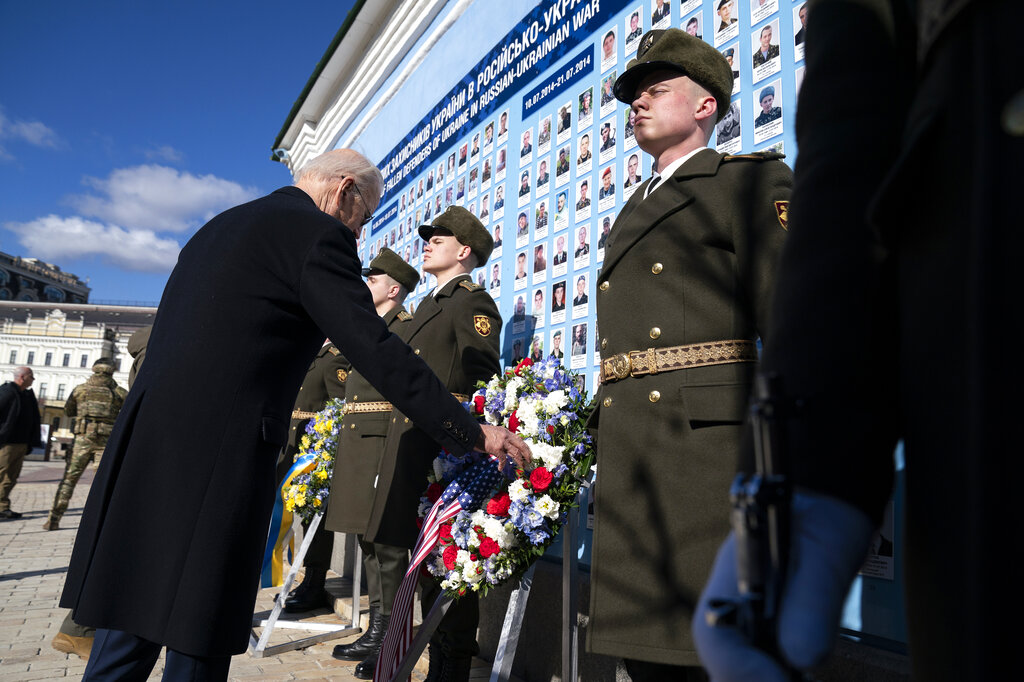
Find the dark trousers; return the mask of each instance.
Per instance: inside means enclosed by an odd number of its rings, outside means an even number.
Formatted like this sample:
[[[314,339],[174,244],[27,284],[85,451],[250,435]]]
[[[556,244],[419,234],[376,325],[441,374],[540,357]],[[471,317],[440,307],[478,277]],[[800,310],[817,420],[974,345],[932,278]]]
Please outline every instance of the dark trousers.
[[[90,657],[83,678],[83,682],[143,682],[148,679],[159,657],[162,645],[119,630],[97,629]],[[231,659],[228,655],[208,657],[190,655],[168,648],[162,680],[169,682],[219,682],[227,679]]]
[[[432,647],[438,646],[446,657],[451,658],[473,657],[479,654],[479,647],[476,637],[479,621],[479,596],[474,593],[468,593],[464,596],[453,601],[430,641]],[[435,602],[443,593],[439,580],[431,576],[420,576],[419,580],[421,591],[421,607],[424,619]]]
[[[369,542],[361,535],[357,536],[363,556],[363,565],[366,576],[369,604],[385,616],[390,616],[394,600],[409,564],[409,550],[401,547]]]

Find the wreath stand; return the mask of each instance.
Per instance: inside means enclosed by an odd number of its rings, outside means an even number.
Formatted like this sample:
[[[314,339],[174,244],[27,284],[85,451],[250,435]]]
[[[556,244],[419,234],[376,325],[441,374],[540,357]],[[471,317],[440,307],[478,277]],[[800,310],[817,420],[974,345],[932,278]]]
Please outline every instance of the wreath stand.
[[[362,631],[358,624],[362,563],[361,550],[357,547],[354,570],[350,622],[340,624],[307,622],[287,620],[282,620],[280,616],[288,593],[324,515],[318,512],[312,519],[296,554],[269,616],[265,619],[253,618],[253,627],[262,626],[264,631],[258,638],[254,629],[250,632],[249,647],[253,657],[260,658],[308,647],[318,643],[339,638]],[[320,633],[272,646],[267,646],[270,636],[276,628],[306,630]],[[295,531],[289,529],[289,535]]]
[[[568,682],[575,682],[578,678],[579,625],[577,616],[578,602],[575,578],[578,566],[578,535],[579,513],[589,486],[589,481],[581,487],[576,499],[577,504],[569,513],[566,522],[561,529],[563,562],[562,589],[562,679]],[[488,682],[508,682],[519,639],[536,564],[535,562],[526,571],[510,596],[490,677]],[[443,592],[423,620],[418,631],[391,682],[406,682],[452,601],[452,597]]]

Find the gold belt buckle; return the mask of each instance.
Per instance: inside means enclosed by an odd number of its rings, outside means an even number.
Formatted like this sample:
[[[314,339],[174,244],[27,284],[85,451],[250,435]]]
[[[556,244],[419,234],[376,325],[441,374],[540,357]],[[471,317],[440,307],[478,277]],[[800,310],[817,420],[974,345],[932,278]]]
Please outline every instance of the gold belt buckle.
[[[631,361],[628,353],[621,353],[609,358],[608,363],[609,368],[616,380],[621,380],[627,378],[631,375]]]

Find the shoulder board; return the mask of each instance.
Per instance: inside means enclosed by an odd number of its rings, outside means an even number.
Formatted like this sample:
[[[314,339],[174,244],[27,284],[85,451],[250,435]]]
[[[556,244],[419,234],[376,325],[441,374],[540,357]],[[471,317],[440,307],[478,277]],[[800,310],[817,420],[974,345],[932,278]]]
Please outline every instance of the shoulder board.
[[[745,154],[728,154],[723,158],[723,162],[742,160],[764,161],[785,159],[785,155],[781,153],[772,151],[762,151]]]
[[[466,280],[463,281],[459,282],[459,286],[471,292],[478,291],[484,288],[473,282]]]
[[[402,321],[409,321],[413,319],[413,315],[408,312],[404,310],[400,310],[397,315],[397,318]]]
[[[334,346],[332,344],[328,349],[329,352],[336,356],[340,355],[340,351]]]

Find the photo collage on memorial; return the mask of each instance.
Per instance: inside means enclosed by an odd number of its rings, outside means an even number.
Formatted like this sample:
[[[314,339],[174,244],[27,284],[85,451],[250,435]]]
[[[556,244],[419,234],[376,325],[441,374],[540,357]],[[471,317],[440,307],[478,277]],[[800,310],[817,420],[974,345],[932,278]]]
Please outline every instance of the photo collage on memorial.
[[[381,201],[395,206],[385,222],[363,232],[360,255],[366,264],[386,245],[419,270],[422,265],[422,242],[416,230],[453,204],[462,206],[478,217],[494,238],[495,248],[487,264],[472,273],[473,281],[486,289],[498,304],[502,317],[502,363],[510,366],[525,357],[539,359],[553,354],[585,377],[589,389],[596,388],[600,358],[593,296],[616,215],[651,172],[652,159],[639,148],[631,126],[629,106],[616,100],[611,87],[636,53],[642,34],[652,28],[679,28],[716,47],[733,67],[734,83],[730,105],[708,145],[730,155],[767,150],[795,153],[792,128],[796,97],[803,74],[803,46],[806,3],[781,0],[691,0],[672,2],[601,2],[602,20],[564,55],[476,121]],[[437,282],[426,274],[406,303],[411,312]]]

